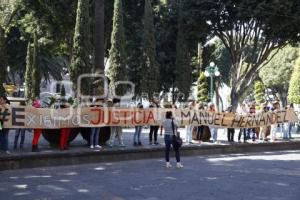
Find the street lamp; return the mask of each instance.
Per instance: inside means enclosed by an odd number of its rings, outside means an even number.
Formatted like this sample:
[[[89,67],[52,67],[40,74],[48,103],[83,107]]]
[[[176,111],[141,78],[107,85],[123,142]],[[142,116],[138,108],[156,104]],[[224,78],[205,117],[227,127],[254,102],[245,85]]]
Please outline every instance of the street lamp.
[[[216,77],[220,76],[220,74],[219,70],[217,66],[216,67],[214,62],[212,62],[211,61],[210,66],[206,67],[205,70],[205,75],[206,77],[210,77],[210,98],[212,102],[213,100],[213,93],[214,95],[213,86],[213,79],[216,75]]]

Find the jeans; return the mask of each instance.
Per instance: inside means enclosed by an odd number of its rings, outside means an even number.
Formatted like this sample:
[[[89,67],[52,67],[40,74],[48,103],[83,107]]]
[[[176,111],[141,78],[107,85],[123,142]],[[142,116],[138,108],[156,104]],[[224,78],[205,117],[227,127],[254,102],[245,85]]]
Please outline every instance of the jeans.
[[[20,147],[21,148],[22,148],[24,144],[25,137],[25,133],[26,129],[16,129],[15,132],[14,147],[15,148],[17,148],[18,144],[19,137],[21,134]]]
[[[288,125],[288,135],[290,140],[292,137],[292,132],[291,134],[292,130],[292,129],[294,125],[295,124],[290,122]]]
[[[174,148],[173,143],[173,135],[165,135],[164,139],[165,143],[165,158],[166,162],[169,162],[169,156],[171,145],[173,146],[175,153],[177,163],[178,162],[180,162],[180,157],[179,148]]]
[[[140,144],[141,140],[140,142],[140,137],[142,130],[142,126],[135,126],[135,131],[133,139],[135,143],[136,141],[136,143],[139,142]]]
[[[255,128],[248,128],[247,131],[247,139],[253,138],[251,139],[255,140],[256,136],[255,138],[256,134],[256,132]],[[250,134],[250,133],[252,132],[252,138]]]
[[[218,140],[217,139],[218,129],[214,127],[209,127],[211,135],[211,137],[212,137],[214,142]]]
[[[193,130],[193,126],[192,126],[188,125],[190,126],[186,126],[186,142],[192,142],[192,136]]]
[[[99,140],[100,128],[93,128],[91,129],[90,140],[90,145],[97,146],[95,145],[99,145]]]
[[[150,126],[149,141],[151,144],[152,142],[152,137],[154,137],[154,142],[157,142],[157,137],[159,126]]]
[[[242,133],[243,133],[244,143],[247,139],[246,134],[246,129],[245,128],[241,128],[239,132],[238,139],[238,141],[240,141]]]
[[[204,130],[204,126],[198,126],[197,129],[197,140],[202,140],[202,138]]]
[[[8,135],[9,129],[3,129],[1,130],[0,131],[0,135],[1,145],[1,149],[4,151],[8,151]]]
[[[114,126],[112,126],[111,129],[111,133],[109,143],[111,145],[115,144],[114,143],[114,141],[117,135],[119,142],[120,145],[124,145],[123,142],[122,131],[122,127]]]
[[[228,142],[233,142],[234,140],[235,129],[233,128],[228,128],[227,130],[227,134]]]

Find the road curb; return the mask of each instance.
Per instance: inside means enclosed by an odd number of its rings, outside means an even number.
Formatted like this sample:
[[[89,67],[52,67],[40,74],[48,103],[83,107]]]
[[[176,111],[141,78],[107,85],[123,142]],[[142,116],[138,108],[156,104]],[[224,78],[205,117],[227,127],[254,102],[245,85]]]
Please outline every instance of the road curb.
[[[103,162],[112,162],[143,159],[160,158],[164,159],[164,146],[159,146],[161,147],[126,149],[105,149],[98,152],[92,151],[84,151],[80,152],[71,150],[62,152],[45,152],[35,153],[19,154],[0,157],[0,171],[7,170],[11,170],[27,168],[46,167],[68,165],[74,165]],[[300,141],[290,141],[288,142],[269,143],[239,144],[238,143],[231,145],[216,145],[194,146],[186,146],[182,147],[181,152],[182,156],[195,156],[202,155],[225,154],[230,154],[254,152],[274,151],[289,150],[300,150]]]

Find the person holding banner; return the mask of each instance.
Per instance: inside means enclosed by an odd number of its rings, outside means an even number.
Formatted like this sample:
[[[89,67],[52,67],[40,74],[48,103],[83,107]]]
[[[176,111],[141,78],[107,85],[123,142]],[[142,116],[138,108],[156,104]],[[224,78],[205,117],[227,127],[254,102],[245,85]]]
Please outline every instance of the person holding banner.
[[[193,144],[192,139],[192,137],[194,126],[190,125],[186,125],[186,143],[191,144]],[[195,103],[194,101],[190,103],[188,107],[190,110],[194,109]]]
[[[228,142],[234,142],[234,140],[235,128],[228,128],[227,130],[227,134]],[[226,110],[227,113],[232,113],[232,106],[229,106]]]
[[[9,148],[8,145],[8,137],[9,129],[3,127],[6,115],[3,113],[1,118],[0,119],[0,134],[1,148],[6,154],[10,154]],[[5,111],[3,112],[6,112],[6,110],[10,104],[10,103],[6,96],[1,96],[0,99],[0,103],[1,113],[3,108]]]
[[[255,140],[257,136],[256,137],[256,132],[255,128],[248,128],[247,133],[247,138],[249,139],[251,138],[254,143],[255,141]],[[255,115],[256,112],[255,103],[254,103],[250,105],[249,108],[249,114],[251,115]],[[252,132],[252,137],[251,135]]]
[[[242,103],[239,108],[238,110],[238,114],[242,116],[246,116],[248,114],[246,104],[244,103]],[[247,139],[248,139],[246,134],[247,130],[246,128],[240,128],[239,134],[238,137],[238,142],[241,142],[241,136],[243,133],[243,141],[245,144]]]
[[[198,126],[197,129],[197,137],[196,137],[198,141],[199,139],[199,142],[200,144],[203,136],[204,130],[204,126],[202,125],[200,126]],[[198,107],[199,111],[204,111],[205,109],[204,104],[201,102],[200,102]]]
[[[61,151],[66,150],[68,150],[68,146],[69,138],[71,132],[71,128],[61,128],[60,131],[60,149]],[[65,104],[63,104],[59,106],[61,107],[59,108],[63,109],[69,107]]]
[[[164,138],[165,144],[165,154],[166,166],[167,168],[171,168],[172,166],[170,163],[169,155],[171,147],[171,145],[173,146],[175,153],[177,163],[176,167],[178,168],[182,168],[183,166],[180,161],[180,156],[179,147],[174,146],[173,139],[173,135],[175,135],[177,130],[178,126],[173,117],[173,115],[171,111],[167,111],[169,112],[166,112],[166,119],[164,120],[163,125],[165,132]]]
[[[117,136],[118,139],[120,148],[121,147],[125,147],[124,143],[123,142],[122,127],[120,126],[111,126],[111,131],[110,138],[107,144],[111,149],[114,145],[114,141]],[[113,101],[109,100],[108,102],[109,106],[116,107],[120,107],[120,100],[118,99],[113,99]]]
[[[211,126],[209,127],[211,135],[211,136],[213,140],[214,143],[217,143],[217,139],[218,129],[215,127]],[[208,105],[208,111],[211,112],[216,112],[214,103],[210,102]]]
[[[260,140],[267,141],[267,132],[268,126],[261,126],[260,128],[260,132],[259,134]],[[265,103],[261,105],[262,111],[261,109],[261,113],[262,115],[268,112],[268,108],[266,104],[267,103]]]
[[[278,133],[276,132],[281,132],[281,128],[282,128],[281,124],[272,124],[271,127],[271,142],[275,142],[273,141],[277,140],[276,134]],[[278,112],[280,109],[280,105],[278,101],[276,101],[273,103],[272,112]]]
[[[41,134],[42,133],[42,129],[37,129],[37,128],[33,130],[34,132],[34,134],[32,142],[32,152],[39,152],[38,146],[38,142]],[[39,99],[37,97],[33,102],[32,106],[38,109],[39,108],[41,108],[41,103]]]
[[[20,142],[20,149],[24,149],[23,148],[25,137],[25,135],[26,129],[16,129],[15,132],[14,145],[14,149],[17,149],[19,138],[20,137],[21,137]],[[25,101],[21,101],[20,104],[20,106],[26,106]]]
[[[142,146],[141,139],[140,141],[140,137],[142,130],[143,126],[135,126],[135,132],[133,137],[134,145],[135,146]],[[137,106],[138,109],[143,109],[143,107],[142,103],[139,103]]]
[[[151,144],[158,145],[159,143],[157,141],[158,129],[159,131],[159,126],[150,126],[149,139],[149,145],[153,145]],[[150,106],[150,108],[159,108],[159,105],[154,101],[153,101]],[[153,140],[151,139],[154,139],[154,143],[152,142]]]
[[[98,149],[102,148],[99,144],[99,143],[100,127],[93,127],[91,128],[90,137],[90,147],[91,149],[96,148],[100,148]],[[93,101],[95,105],[92,106],[100,107],[100,103],[102,103],[98,100],[94,99]]]

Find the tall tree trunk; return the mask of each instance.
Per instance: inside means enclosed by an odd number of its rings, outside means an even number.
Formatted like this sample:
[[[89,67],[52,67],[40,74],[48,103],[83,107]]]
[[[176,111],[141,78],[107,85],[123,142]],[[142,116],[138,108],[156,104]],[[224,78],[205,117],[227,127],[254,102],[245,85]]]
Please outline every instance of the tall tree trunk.
[[[240,98],[239,95],[234,88],[234,86],[231,90],[230,96],[231,100],[231,104],[233,111],[236,111],[237,107],[238,107],[239,99]]]
[[[100,73],[104,73],[104,67],[105,69],[104,60],[104,1],[106,0],[95,0],[95,31],[94,36],[95,46],[95,50],[94,54],[95,58],[95,72]]]

